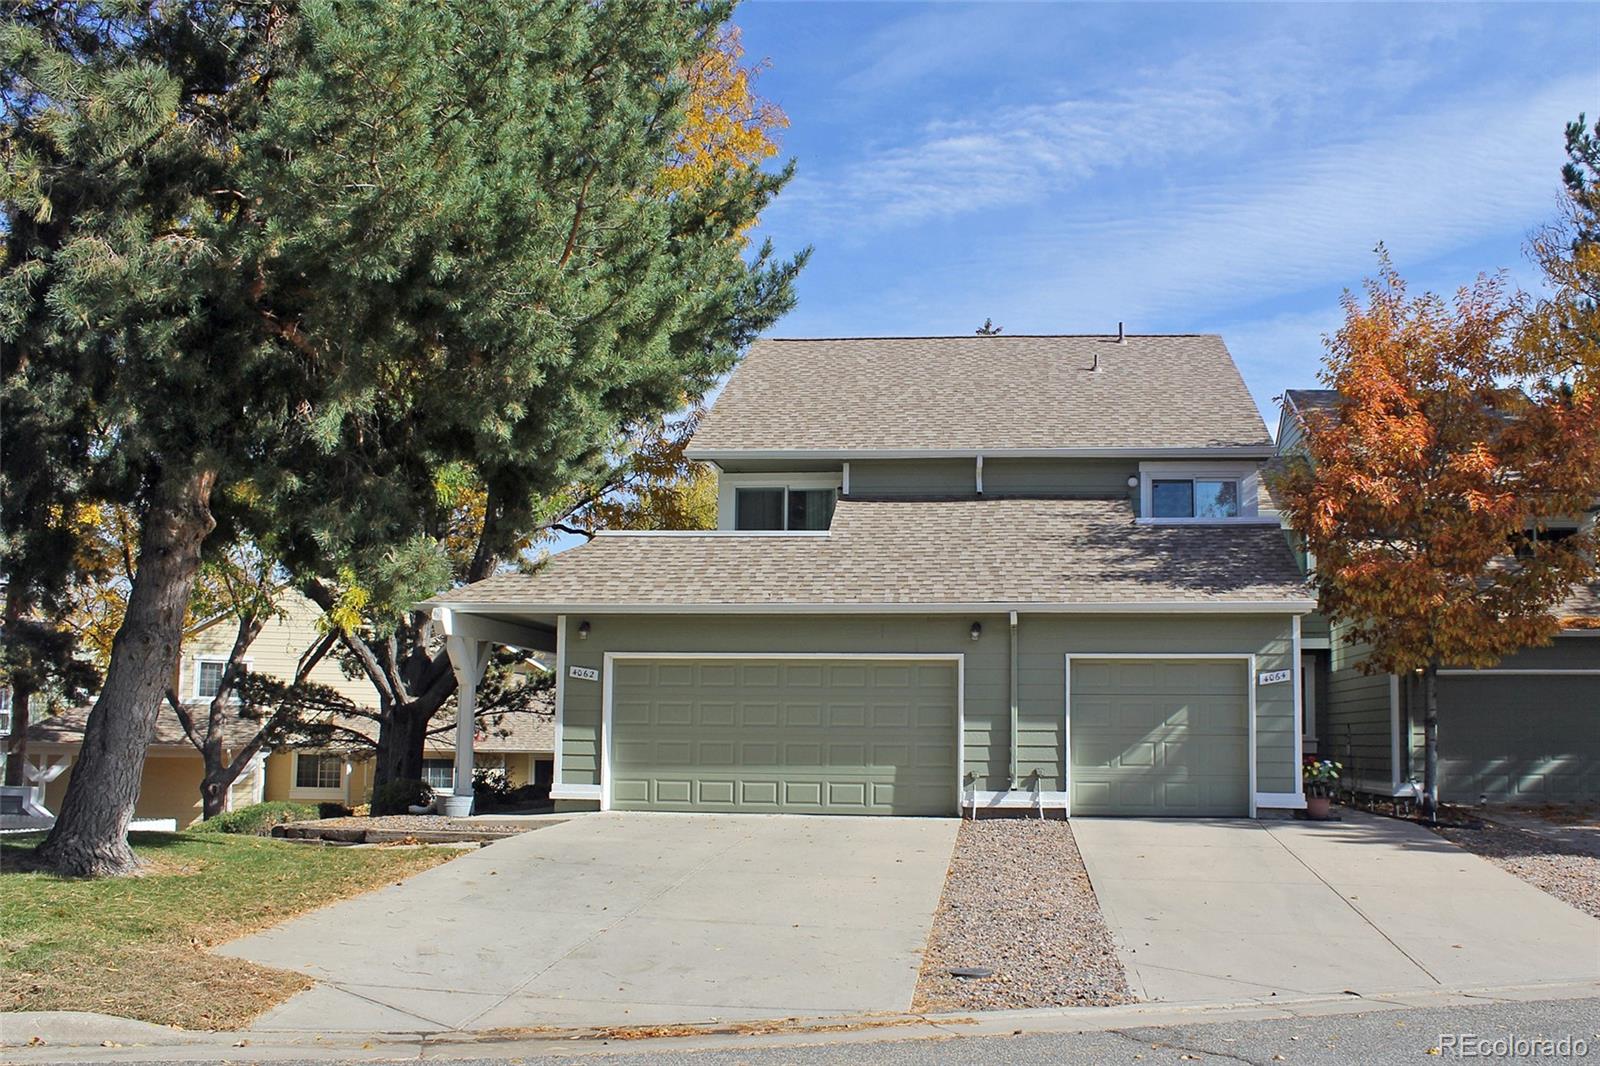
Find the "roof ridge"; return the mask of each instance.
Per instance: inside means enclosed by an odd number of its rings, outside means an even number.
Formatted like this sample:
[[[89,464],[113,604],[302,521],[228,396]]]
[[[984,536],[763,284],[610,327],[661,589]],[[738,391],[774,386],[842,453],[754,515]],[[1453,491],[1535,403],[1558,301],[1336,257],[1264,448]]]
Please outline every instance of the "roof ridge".
[[[1089,333],[1019,333],[983,336],[976,334],[919,334],[897,335],[836,335],[793,337],[777,337],[757,338],[760,342],[798,343],[828,341],[853,341],[976,339],[993,340],[1022,339],[1073,339],[1108,338],[1115,340],[1118,335],[1104,332]],[[1221,337],[1221,333],[1209,332],[1176,332],[1138,333],[1128,332],[1122,335],[1127,338],[1174,338]]]

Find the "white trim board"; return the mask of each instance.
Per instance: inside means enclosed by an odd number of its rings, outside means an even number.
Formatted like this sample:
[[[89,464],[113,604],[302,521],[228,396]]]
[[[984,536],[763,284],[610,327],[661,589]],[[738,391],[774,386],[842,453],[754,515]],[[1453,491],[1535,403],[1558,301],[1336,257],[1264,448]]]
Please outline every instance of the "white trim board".
[[[956,748],[953,814],[960,816],[964,777],[965,693],[965,653],[848,653],[684,652],[608,652],[603,657],[602,729],[600,785],[585,788],[597,788],[601,811],[612,809],[611,785],[613,748],[614,664],[619,660],[784,660],[953,662],[956,667]],[[576,796],[556,796],[553,789],[552,798],[581,798]]]
[[[1099,447],[1013,448],[1001,447],[918,449],[914,448],[818,449],[785,449],[689,448],[684,451],[686,458],[723,465],[743,461],[787,461],[806,462],[893,459],[974,459],[980,455],[990,458],[1100,458],[1228,460],[1273,458],[1276,448],[1271,442],[1258,445],[1238,445],[1182,447]]]
[[[1096,652],[1092,653],[1065,653],[1063,777],[1067,799],[1065,808],[1067,816],[1071,818],[1071,688],[1072,666],[1074,659],[1089,660],[1236,660],[1246,665],[1247,673],[1247,716],[1248,772],[1247,776],[1248,818],[1257,818],[1257,724],[1256,719],[1257,653],[1134,653],[1120,654]],[[1299,685],[1299,666],[1297,660],[1292,669],[1290,682]]]
[[[1009,601],[949,603],[735,603],[701,604],[664,603],[656,604],[549,602],[527,601],[425,601],[418,607],[434,607],[466,614],[652,614],[708,615],[769,614],[831,615],[836,614],[1006,614],[1012,611],[1022,614],[1304,614],[1316,610],[1316,600],[1307,598],[1275,601],[1154,601],[1145,603],[1118,601],[1071,603],[1034,603]]]
[[[565,680],[567,672],[567,615],[557,615],[555,678],[553,720],[553,739],[552,798],[558,798],[555,790],[562,787],[563,773]]]
[[[1600,676],[1600,669],[1576,668],[1504,668],[1485,668],[1483,669],[1439,669],[1438,676],[1474,676],[1478,677],[1505,676]]]

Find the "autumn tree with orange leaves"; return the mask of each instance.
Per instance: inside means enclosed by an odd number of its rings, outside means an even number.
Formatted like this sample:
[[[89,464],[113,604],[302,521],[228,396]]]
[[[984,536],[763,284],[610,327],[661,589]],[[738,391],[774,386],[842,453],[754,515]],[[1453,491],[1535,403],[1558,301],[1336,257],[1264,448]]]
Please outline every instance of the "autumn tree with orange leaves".
[[[1516,342],[1528,301],[1507,292],[1502,278],[1481,277],[1449,301],[1430,293],[1414,298],[1380,247],[1380,275],[1365,285],[1365,299],[1346,293],[1344,325],[1329,341],[1322,381],[1342,398],[1332,411],[1306,413],[1305,453],[1277,476],[1280,505],[1306,543],[1321,608],[1333,621],[1348,624],[1350,640],[1371,645],[1368,672],[1420,675],[1425,705],[1425,809],[1437,811],[1438,780],[1437,675],[1442,667],[1484,668],[1521,648],[1550,642],[1561,626],[1556,609],[1575,583],[1595,577],[1593,523],[1570,530],[1600,496],[1600,406],[1553,367],[1529,365],[1529,350]]]

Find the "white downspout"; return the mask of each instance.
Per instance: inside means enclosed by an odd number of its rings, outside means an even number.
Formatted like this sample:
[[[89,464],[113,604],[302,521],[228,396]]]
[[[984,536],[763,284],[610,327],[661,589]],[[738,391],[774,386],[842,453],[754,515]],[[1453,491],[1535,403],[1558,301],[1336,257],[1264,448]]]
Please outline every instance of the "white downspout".
[[[1018,739],[1019,717],[1018,686],[1018,614],[1014,610],[1009,613],[1009,673],[1010,711],[1010,790],[1015,791],[1018,787]]]

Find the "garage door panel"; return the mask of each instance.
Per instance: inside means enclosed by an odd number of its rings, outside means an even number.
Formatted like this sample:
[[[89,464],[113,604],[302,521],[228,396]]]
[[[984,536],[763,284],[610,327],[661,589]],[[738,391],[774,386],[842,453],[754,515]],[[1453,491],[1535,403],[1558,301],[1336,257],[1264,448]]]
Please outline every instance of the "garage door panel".
[[[1070,730],[1072,811],[1076,814],[1169,815],[1242,815],[1248,813],[1248,677],[1241,663],[1233,661],[1139,660],[1105,662],[1073,659],[1070,669]]]
[[[954,663],[853,662],[758,660],[741,663],[636,660],[615,669],[612,805],[620,809],[755,810],[853,814],[954,814],[956,802],[956,671]],[[737,684],[658,685],[663,671],[680,681],[686,673],[698,679],[737,679]],[[615,711],[625,705],[633,709],[625,722]]]

